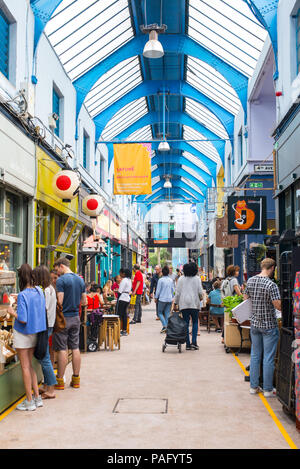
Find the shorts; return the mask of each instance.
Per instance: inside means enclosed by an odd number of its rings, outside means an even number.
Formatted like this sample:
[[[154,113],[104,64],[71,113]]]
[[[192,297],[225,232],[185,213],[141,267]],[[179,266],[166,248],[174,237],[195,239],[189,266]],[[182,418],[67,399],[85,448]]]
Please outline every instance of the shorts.
[[[13,332],[13,347],[16,349],[24,349],[35,348],[37,341],[37,334],[25,334],[21,333],[14,329]]]
[[[52,347],[54,351],[74,350],[79,349],[80,320],[79,315],[74,317],[65,317],[66,325],[65,329],[58,332],[54,332],[52,338]]]

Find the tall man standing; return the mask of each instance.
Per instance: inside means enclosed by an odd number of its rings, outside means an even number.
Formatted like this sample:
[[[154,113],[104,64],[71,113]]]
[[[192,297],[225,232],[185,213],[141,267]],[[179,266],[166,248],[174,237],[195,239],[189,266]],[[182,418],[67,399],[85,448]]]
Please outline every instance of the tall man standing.
[[[56,282],[57,297],[58,303],[62,305],[64,317],[66,322],[66,328],[53,334],[53,350],[58,353],[58,362],[57,381],[56,390],[64,390],[64,379],[63,379],[68,361],[68,349],[72,350],[72,361],[73,373],[70,385],[75,388],[80,388],[80,371],[81,359],[79,347],[80,320],[79,313],[80,303],[83,307],[87,305],[87,301],[85,289],[85,284],[82,278],[81,278],[70,270],[70,261],[66,258],[60,258],[53,264],[59,276]]]
[[[142,311],[142,304],[141,306],[143,291],[143,283],[144,281],[142,273],[140,270],[140,266],[137,264],[133,265],[133,270],[135,274],[132,287],[132,295],[134,296],[136,295],[135,309],[133,321],[132,319],[131,324],[140,323],[141,323]]]
[[[244,299],[250,298],[252,303],[251,328],[251,339],[252,343],[251,350],[250,375],[250,394],[256,394],[259,390],[259,382],[262,356],[263,358],[263,389],[265,397],[275,397],[275,390],[273,390],[274,364],[279,337],[279,333],[275,309],[281,311],[281,304],[280,293],[278,287],[271,279],[273,277],[276,263],[273,259],[266,258],[261,263],[261,273],[249,279],[245,290]]]

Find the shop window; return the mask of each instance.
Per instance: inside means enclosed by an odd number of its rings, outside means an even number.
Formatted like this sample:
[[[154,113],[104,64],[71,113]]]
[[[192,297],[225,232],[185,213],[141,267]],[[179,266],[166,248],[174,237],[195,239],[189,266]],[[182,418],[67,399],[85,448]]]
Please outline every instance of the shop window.
[[[5,209],[4,230],[4,234],[17,237],[19,236],[19,216],[20,198],[15,195],[10,193],[6,193],[5,202]]]
[[[243,165],[243,136],[242,129],[241,129],[238,136],[238,150],[239,166],[242,167]]]
[[[9,78],[9,56],[10,40],[9,35],[10,37],[10,24],[8,20],[2,10],[0,10],[0,34],[1,42],[0,65],[0,71],[4,74],[6,78]]]
[[[103,187],[104,183],[104,178],[105,164],[105,160],[101,158],[100,161],[100,186]]]

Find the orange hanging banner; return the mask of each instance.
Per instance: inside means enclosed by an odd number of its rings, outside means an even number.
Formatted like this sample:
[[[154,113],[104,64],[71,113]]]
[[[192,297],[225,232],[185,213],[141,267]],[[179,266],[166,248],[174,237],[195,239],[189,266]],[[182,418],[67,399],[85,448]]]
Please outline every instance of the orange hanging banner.
[[[151,174],[151,144],[144,143],[140,144],[114,144],[114,194],[119,195],[144,195],[152,193]]]

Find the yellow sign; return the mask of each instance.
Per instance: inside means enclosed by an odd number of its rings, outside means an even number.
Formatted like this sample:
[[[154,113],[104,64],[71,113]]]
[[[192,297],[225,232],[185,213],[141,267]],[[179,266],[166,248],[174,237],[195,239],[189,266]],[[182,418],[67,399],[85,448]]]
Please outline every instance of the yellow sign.
[[[151,144],[142,143],[144,144],[118,144],[114,145],[114,194],[123,195],[140,195],[151,194],[152,190],[151,185]]]

